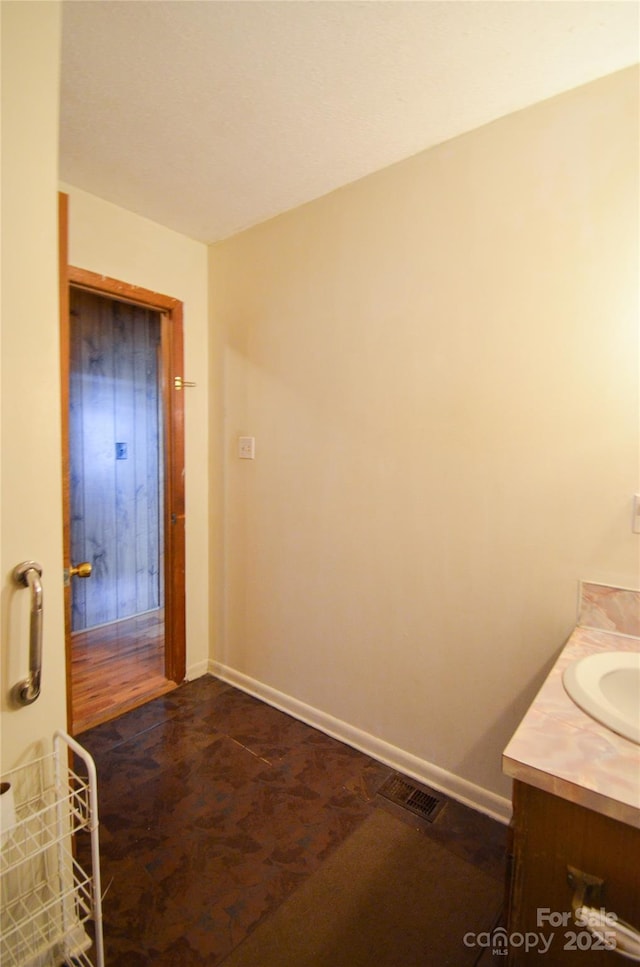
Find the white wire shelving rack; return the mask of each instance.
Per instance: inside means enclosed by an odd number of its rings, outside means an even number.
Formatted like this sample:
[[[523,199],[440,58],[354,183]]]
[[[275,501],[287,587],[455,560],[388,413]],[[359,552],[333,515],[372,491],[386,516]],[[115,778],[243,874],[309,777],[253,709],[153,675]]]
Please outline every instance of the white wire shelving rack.
[[[98,832],[97,786],[95,765],[89,753],[65,732],[55,731],[52,752],[13,770],[2,777],[13,786],[15,805],[15,824],[2,831],[0,846],[0,963],[4,967],[56,967],[63,964],[73,967],[104,967]],[[72,769],[70,752],[79,758]]]

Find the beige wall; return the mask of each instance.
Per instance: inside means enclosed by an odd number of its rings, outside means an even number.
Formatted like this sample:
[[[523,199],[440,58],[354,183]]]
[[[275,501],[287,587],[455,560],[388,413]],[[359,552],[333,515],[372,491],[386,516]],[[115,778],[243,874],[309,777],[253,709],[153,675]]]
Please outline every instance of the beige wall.
[[[639,587],[639,538],[630,532],[631,495],[638,489],[638,73],[631,69],[473,131],[211,248],[213,366],[224,372],[225,637],[215,655],[218,672],[372,748],[500,814],[510,787],[501,774],[500,754],[575,620],[579,578]],[[234,453],[238,434],[256,435],[256,461],[239,461]]]
[[[69,262],[74,266],[102,274],[179,299],[184,302],[185,379],[197,382],[197,388],[186,390],[185,444],[186,483],[187,672],[189,678],[207,671],[209,655],[209,598],[208,481],[209,466],[208,427],[208,274],[206,246],[71,186],[62,185],[69,195]]]
[[[57,165],[60,4],[52,2],[2,3],[2,308],[1,327],[2,370],[1,379],[2,421],[1,509],[2,643],[0,662],[1,687],[2,772],[46,746],[55,728],[66,726],[62,562],[58,321],[57,234]],[[43,651],[43,685],[41,698],[29,707],[16,710],[9,706],[8,690],[28,672],[29,592],[14,588],[10,575],[15,565],[30,558],[42,563],[45,611]]]

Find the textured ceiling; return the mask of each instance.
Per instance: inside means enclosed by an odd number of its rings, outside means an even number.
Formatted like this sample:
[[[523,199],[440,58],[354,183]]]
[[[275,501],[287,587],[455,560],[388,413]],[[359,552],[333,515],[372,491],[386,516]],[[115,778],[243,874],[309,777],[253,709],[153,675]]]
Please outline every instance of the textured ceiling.
[[[437,0],[345,0],[341,2],[318,0],[145,0],[69,0],[63,4],[60,176],[62,180],[199,240],[213,242],[418,152],[511,112],[627,66],[639,60],[639,5],[635,2],[584,0]]]

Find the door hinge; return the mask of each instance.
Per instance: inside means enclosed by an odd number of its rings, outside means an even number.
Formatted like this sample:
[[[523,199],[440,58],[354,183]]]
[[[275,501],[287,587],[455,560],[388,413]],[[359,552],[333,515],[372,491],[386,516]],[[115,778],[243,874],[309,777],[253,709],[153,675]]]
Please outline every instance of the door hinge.
[[[196,382],[184,380],[182,376],[174,376],[174,388],[177,390],[182,390],[183,388],[187,388],[196,387]]]

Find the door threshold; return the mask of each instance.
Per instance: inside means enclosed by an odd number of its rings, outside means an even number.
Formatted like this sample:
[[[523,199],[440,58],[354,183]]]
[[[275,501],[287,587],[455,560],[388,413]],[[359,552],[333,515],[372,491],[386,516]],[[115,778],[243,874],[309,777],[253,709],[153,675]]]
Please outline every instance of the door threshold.
[[[177,683],[167,679],[156,683],[150,688],[122,702],[116,702],[108,707],[74,720],[73,719],[71,733],[74,737],[92,728],[110,721],[174,690],[178,687]]]

